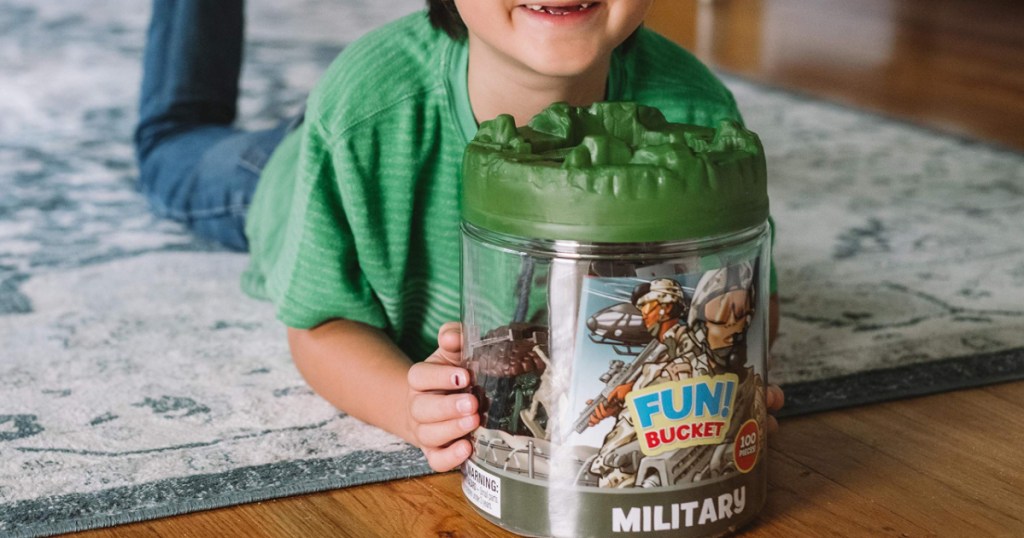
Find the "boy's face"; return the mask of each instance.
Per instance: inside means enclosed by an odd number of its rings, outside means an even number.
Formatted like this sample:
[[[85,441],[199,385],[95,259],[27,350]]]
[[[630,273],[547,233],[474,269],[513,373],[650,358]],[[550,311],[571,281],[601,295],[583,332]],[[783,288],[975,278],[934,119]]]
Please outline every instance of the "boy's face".
[[[469,31],[472,40],[500,58],[547,76],[566,77],[578,76],[595,67],[606,63],[611,51],[625,40],[642,22],[653,0],[600,0],[592,2],[583,2],[575,0],[456,0],[456,6]]]

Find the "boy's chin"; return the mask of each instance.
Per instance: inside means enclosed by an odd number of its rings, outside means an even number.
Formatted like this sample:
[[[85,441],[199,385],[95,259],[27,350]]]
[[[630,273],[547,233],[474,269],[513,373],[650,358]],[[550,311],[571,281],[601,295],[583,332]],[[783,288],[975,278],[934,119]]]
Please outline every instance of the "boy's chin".
[[[575,53],[571,58],[563,55],[549,55],[531,58],[527,64],[530,69],[542,75],[561,78],[570,78],[583,76],[601,66],[600,55],[595,54],[584,56]]]

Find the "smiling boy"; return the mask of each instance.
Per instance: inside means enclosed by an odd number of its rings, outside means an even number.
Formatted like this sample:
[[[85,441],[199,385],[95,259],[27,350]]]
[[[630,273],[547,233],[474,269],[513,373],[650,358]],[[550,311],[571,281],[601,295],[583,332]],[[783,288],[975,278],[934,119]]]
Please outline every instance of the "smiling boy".
[[[294,362],[312,388],[341,410],[398,435],[421,448],[434,469],[447,471],[470,456],[470,443],[462,437],[478,426],[477,401],[471,394],[458,392],[469,384],[468,372],[460,366],[459,300],[459,190],[462,153],[481,122],[506,112],[521,125],[554,101],[580,106],[603,100],[629,100],[660,108],[670,121],[712,125],[724,119],[740,120],[733,97],[703,65],[676,45],[640,26],[653,0],[545,1],[501,0],[429,0],[429,14],[412,14],[373,32],[349,46],[332,65],[308,101],[304,124],[282,141],[262,173],[245,228],[252,257],[242,285],[251,295],[270,298],[286,326]]]

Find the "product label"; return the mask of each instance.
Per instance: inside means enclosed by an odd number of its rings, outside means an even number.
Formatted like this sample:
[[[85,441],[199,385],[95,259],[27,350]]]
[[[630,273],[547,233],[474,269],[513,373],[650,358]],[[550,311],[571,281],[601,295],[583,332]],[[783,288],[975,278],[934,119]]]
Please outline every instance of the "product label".
[[[640,441],[640,449],[645,455],[652,456],[668,451],[694,446],[720,444],[724,439],[731,423],[730,411],[733,405],[738,378],[734,373],[715,377],[702,376],[697,378],[667,382],[651,387],[630,392],[626,398],[626,403],[633,415],[633,426]]]
[[[471,461],[464,463],[463,491],[468,500],[485,512],[495,517],[501,518],[501,479],[496,476],[485,471]]]
[[[750,419],[741,426],[736,436],[734,443],[733,455],[737,470],[742,473],[748,473],[753,469],[758,460],[760,452],[759,448],[761,445],[761,434],[759,425],[756,420]]]
[[[746,487],[742,486],[726,493],[687,502],[656,505],[635,506],[625,509],[617,507],[612,509],[612,533],[673,531],[704,525],[728,519],[743,513],[746,505]]]
[[[517,280],[545,285],[547,323],[508,323],[480,333],[479,338],[466,344],[482,411],[481,426],[473,433],[474,455],[464,468],[466,496],[481,510],[528,534],[566,536],[667,531],[697,537],[726,531],[764,502],[765,475],[762,462],[766,418],[764,368],[767,351],[767,298],[759,296],[759,284],[768,280],[758,273],[758,258],[738,259],[704,271],[686,271],[684,264],[664,263],[643,267],[612,268],[580,262],[552,264],[547,273]],[[525,301],[519,309],[530,319],[541,319]],[[502,517],[501,488],[508,499]]]

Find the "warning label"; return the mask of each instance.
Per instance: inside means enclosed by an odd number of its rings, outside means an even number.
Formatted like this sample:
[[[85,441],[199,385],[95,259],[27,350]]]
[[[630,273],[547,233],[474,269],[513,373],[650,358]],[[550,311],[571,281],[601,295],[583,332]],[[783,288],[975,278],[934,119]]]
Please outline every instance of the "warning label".
[[[463,491],[466,497],[476,506],[487,513],[497,518],[501,518],[501,479],[485,471],[467,459],[463,469]]]

